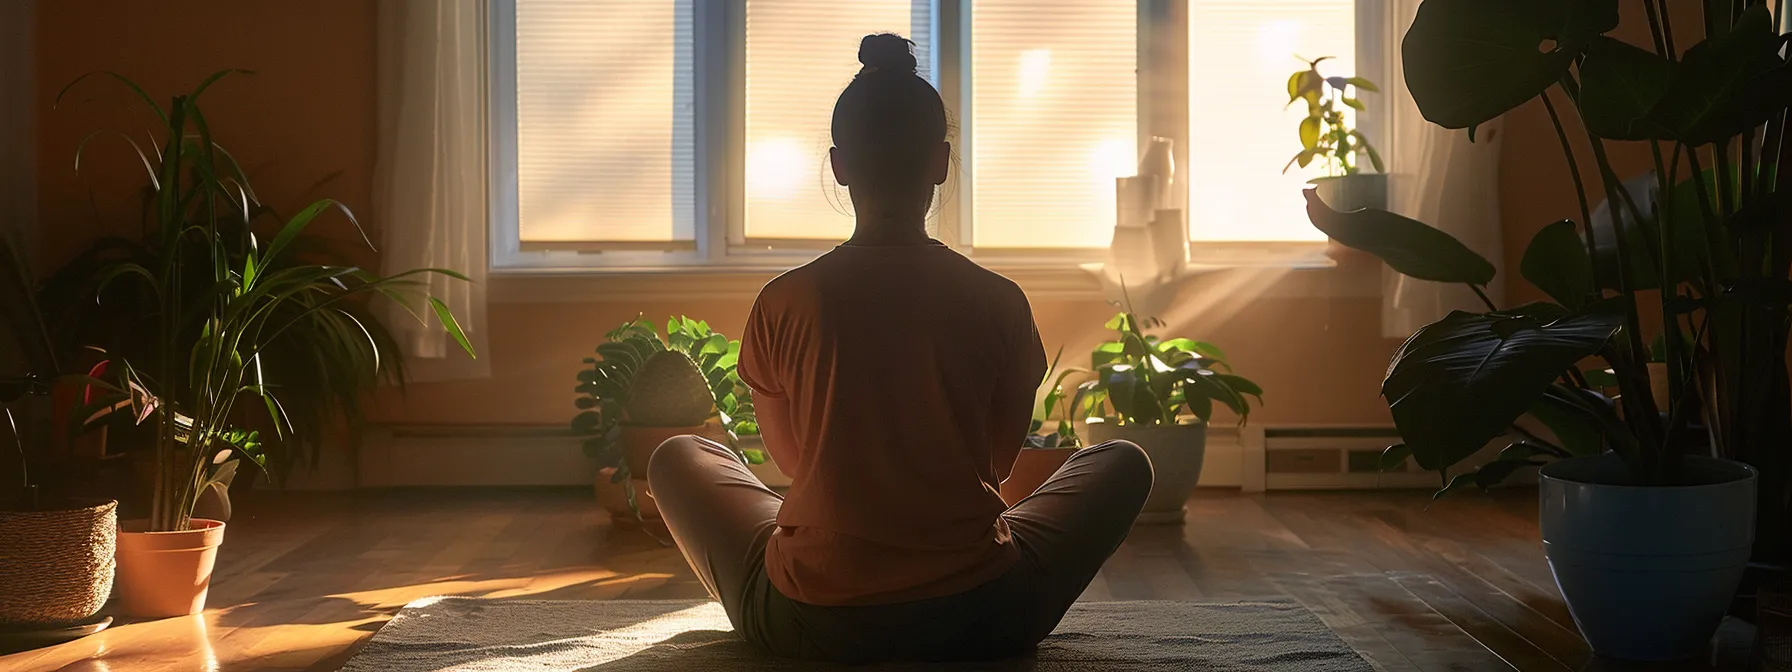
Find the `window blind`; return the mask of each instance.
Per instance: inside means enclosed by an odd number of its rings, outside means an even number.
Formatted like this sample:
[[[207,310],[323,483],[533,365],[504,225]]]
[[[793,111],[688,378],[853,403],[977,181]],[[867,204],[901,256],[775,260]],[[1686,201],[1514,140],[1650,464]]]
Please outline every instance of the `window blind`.
[[[515,0],[518,212],[522,242],[596,241],[605,242],[692,241],[695,235],[694,78],[692,0]]]
[[[1115,177],[1135,174],[1138,153],[1136,64],[1137,56],[1137,0],[974,0],[971,17],[971,149],[974,246],[982,247],[1106,247],[1115,221]]]
[[[1301,192],[1309,179],[1324,174],[1319,162],[1282,173],[1283,167],[1301,148],[1297,124],[1307,113],[1303,102],[1287,108],[1287,76],[1306,65],[1302,58],[1336,57],[1321,64],[1323,75],[1355,76],[1355,0],[1190,0],[1190,164],[1188,168],[1191,239],[1213,241],[1322,241],[1326,238],[1308,222]],[[1387,109],[1377,93],[1366,93],[1362,100],[1373,109]]]
[[[748,238],[804,238],[845,239],[852,231],[851,205],[844,189],[837,187],[827,161],[832,110],[835,100],[859,69],[856,50],[863,35],[891,31],[915,41],[919,73],[926,78],[931,1],[925,0],[747,0],[745,18],[745,192],[744,235]]]

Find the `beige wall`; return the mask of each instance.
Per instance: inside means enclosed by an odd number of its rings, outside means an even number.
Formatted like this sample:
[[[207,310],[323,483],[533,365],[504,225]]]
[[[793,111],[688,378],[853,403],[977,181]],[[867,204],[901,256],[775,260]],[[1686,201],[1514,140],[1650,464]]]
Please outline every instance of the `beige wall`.
[[[375,146],[374,3],[366,0],[308,0],[301,2],[64,0],[44,3],[38,19],[39,75],[42,250],[47,264],[59,264],[96,235],[132,232],[137,222],[131,189],[145,182],[123,144],[97,145],[82,177],[70,171],[74,146],[90,129],[118,127],[140,135],[150,124],[126,94],[97,82],[83,85],[59,110],[48,109],[58,89],[81,73],[102,69],[119,70],[162,99],[218,69],[239,66],[260,74],[222,83],[207,95],[207,115],[219,140],[245,163],[265,200],[284,209],[327,194],[355,208],[378,241],[370,200]],[[1376,267],[1357,263],[1343,270],[1221,273],[1190,281],[1171,317],[1176,334],[1212,340],[1228,350],[1239,372],[1259,380],[1268,392],[1260,421],[1274,423],[1385,423],[1388,415],[1376,391],[1395,341],[1380,337]],[[413,385],[403,397],[394,392],[377,400],[372,417],[381,422],[431,424],[558,424],[570,417],[573,375],[605,330],[641,311],[659,321],[671,313],[688,313],[736,335],[751,303],[746,298],[639,297],[626,288],[639,284],[597,281],[547,302],[495,304],[490,308],[492,378],[479,381]],[[1095,296],[1076,298],[1034,295],[1035,314],[1049,350],[1063,344],[1071,362],[1083,361],[1113,309]],[[1526,127],[1515,124],[1507,147],[1521,146]]]

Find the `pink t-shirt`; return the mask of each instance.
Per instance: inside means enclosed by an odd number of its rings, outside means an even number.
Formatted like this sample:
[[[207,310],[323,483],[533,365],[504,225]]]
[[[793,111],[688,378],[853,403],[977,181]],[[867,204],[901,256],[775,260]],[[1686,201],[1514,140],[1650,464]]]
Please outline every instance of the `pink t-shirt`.
[[[773,280],[760,293],[743,336],[739,375],[758,395],[786,400],[794,446],[767,446],[793,481],[766,552],[768,578],[785,596],[803,603],[832,606],[893,603],[956,594],[1003,574],[1017,559],[997,490],[1019,451],[1046,361],[1026,297],[1015,284],[940,244],[904,246],[842,246]]]

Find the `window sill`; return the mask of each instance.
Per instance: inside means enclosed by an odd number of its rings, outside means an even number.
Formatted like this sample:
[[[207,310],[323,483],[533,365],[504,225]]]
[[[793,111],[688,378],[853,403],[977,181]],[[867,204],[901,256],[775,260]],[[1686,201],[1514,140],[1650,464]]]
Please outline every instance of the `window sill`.
[[[488,300],[493,303],[587,303],[700,298],[751,300],[767,282],[788,269],[789,265],[736,265],[717,265],[551,269],[493,269],[488,280]],[[1200,282],[1204,276],[1232,272],[1296,273],[1279,283],[1291,285],[1275,294],[1298,296],[1379,296],[1379,275],[1356,268],[1343,268],[1326,254],[1326,243],[1267,246],[1213,246],[1194,255],[1178,274],[1179,282]],[[997,256],[978,259],[979,263],[1016,281],[1032,298],[1059,300],[1102,300],[1108,298],[1103,279],[1105,264],[1074,259],[1004,258]]]

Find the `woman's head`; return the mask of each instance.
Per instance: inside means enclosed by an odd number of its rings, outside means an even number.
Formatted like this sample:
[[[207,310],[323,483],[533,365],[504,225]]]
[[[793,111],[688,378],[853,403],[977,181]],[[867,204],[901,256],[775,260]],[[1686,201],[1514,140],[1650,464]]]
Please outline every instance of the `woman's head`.
[[[911,41],[894,34],[884,33],[864,37],[857,56],[864,67],[840,95],[832,116],[833,149],[829,152],[836,180],[848,187],[858,214],[897,219],[924,214],[931,200],[933,187],[945,181],[950,160],[950,146],[946,141],[947,123],[944,105],[937,91],[917,74]]]

